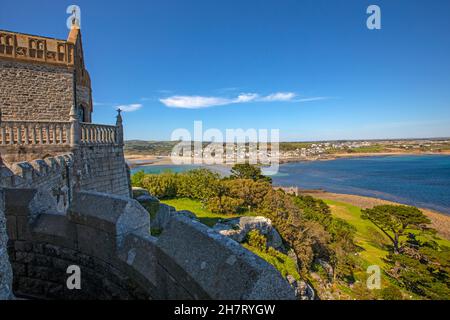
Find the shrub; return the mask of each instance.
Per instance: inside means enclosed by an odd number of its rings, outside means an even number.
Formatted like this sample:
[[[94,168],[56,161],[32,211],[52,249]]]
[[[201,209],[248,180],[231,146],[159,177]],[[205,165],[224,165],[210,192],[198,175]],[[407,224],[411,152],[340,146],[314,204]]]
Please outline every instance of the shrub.
[[[142,169],[131,176],[131,183],[133,187],[143,187],[143,185],[142,183],[145,176],[145,173]]]
[[[166,172],[158,175],[149,174],[144,176],[142,180],[142,186],[149,191],[149,193],[155,196],[160,199],[171,198],[176,197],[177,191],[176,174],[170,172]]]
[[[389,285],[381,290],[381,296],[383,300],[402,300],[403,298],[403,296],[401,290],[396,287],[392,285]]]
[[[261,234],[260,233],[259,231],[255,229],[256,230],[251,230],[247,235],[247,241],[248,245],[261,251],[264,252],[267,250],[267,240],[265,236]]]
[[[208,200],[207,205],[208,209],[212,211],[211,212],[219,214],[235,214],[240,212],[241,210],[241,206],[243,202],[241,199],[237,199],[226,196],[221,196],[223,197],[214,197]]]

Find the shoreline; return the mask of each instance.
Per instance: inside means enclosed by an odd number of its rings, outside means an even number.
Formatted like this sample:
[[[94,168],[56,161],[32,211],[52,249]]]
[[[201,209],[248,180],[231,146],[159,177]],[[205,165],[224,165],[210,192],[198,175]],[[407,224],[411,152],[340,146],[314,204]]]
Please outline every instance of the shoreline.
[[[362,208],[370,208],[376,205],[389,204],[404,205],[404,204],[379,198],[356,195],[349,194],[328,192],[324,190],[308,190],[299,188],[299,194],[308,195],[321,199],[325,199],[338,201],[350,204]],[[335,154],[335,158],[319,159],[310,159],[306,160],[297,158],[293,159],[283,159],[279,164],[298,162],[321,161],[328,161],[346,158],[382,156],[429,155],[450,155],[450,151],[446,152],[432,153],[429,152],[413,153],[397,152],[399,153],[372,153],[350,154]],[[441,237],[450,240],[450,215],[435,210],[424,208],[419,208],[432,222],[431,226],[436,230]],[[142,166],[172,165],[175,166],[179,165],[172,162],[170,156],[156,156],[134,155],[126,155],[125,157],[131,168],[136,168]],[[228,168],[231,165],[223,164],[212,165]]]
[[[433,155],[450,155],[450,150],[446,151],[436,152],[390,152],[368,153],[339,153],[327,155],[323,157],[307,158],[281,158],[278,163],[281,164],[296,162],[323,161],[330,161],[339,159],[352,158],[377,157],[378,156],[382,157],[387,156],[410,156]],[[125,157],[131,168],[142,166],[163,165],[181,165],[179,164],[174,164],[171,157],[169,156],[142,155],[130,154],[126,154]],[[197,164],[202,164],[203,159],[192,159],[192,164],[196,164],[196,160],[200,163]],[[232,164],[222,163],[220,164],[214,164],[228,167]]]
[[[363,209],[372,207],[378,205],[390,204],[397,205],[404,205],[404,204],[372,197],[362,196],[357,195],[336,193],[319,190],[299,190],[299,195],[309,195],[315,198],[326,200],[331,200],[350,204],[359,207]],[[450,241],[450,216],[444,213],[425,208],[419,208],[431,221],[431,227],[437,231],[438,235]]]
[[[286,163],[297,162],[322,161],[330,161],[339,159],[352,158],[356,158],[375,157],[380,156],[378,157],[393,156],[413,156],[436,155],[450,155],[450,150],[446,151],[436,152],[389,152],[367,153],[342,153],[330,154],[324,157],[311,158],[309,159],[289,158],[281,159],[280,164]]]

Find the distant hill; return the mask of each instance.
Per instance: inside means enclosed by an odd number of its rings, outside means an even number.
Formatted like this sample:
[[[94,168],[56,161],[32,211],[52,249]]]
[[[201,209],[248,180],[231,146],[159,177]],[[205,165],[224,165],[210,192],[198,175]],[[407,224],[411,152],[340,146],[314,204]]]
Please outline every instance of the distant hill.
[[[178,141],[152,141],[132,140],[128,140],[130,141],[125,141],[125,145],[124,150],[126,154],[136,154],[149,155],[166,156],[170,155],[171,151]]]

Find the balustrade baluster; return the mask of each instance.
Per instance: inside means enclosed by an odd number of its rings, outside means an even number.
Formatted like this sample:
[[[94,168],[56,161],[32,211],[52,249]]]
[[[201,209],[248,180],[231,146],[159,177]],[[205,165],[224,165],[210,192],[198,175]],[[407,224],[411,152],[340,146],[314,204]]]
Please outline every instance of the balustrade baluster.
[[[52,140],[53,144],[57,144],[57,135],[56,128],[56,124],[53,124],[52,127],[53,135],[52,133],[53,142]]]
[[[2,126],[1,129],[2,140],[0,141],[2,141],[2,145],[6,145],[6,128]]]
[[[36,125],[33,124],[31,127],[32,144],[36,145],[37,144],[36,137]]]
[[[38,131],[39,144],[44,144],[43,137],[43,127],[44,126],[40,125],[39,124]]]
[[[89,128],[85,126],[84,129],[85,127],[85,139],[84,143],[86,144],[89,143],[90,136],[90,132]]]
[[[86,139],[86,130],[84,126],[81,126],[81,143],[84,144]]]
[[[20,122],[17,127],[17,144],[20,145],[22,144],[22,125]]]
[[[50,126],[48,125],[47,124],[45,128],[46,130],[46,144],[50,144]]]
[[[10,139],[9,144],[12,145],[14,144],[14,138],[15,132],[13,124],[12,123],[9,127],[10,135]]]
[[[59,144],[63,144],[63,125],[58,125],[59,137]]]
[[[25,145],[29,144],[29,129],[28,124],[24,124],[24,143]]]

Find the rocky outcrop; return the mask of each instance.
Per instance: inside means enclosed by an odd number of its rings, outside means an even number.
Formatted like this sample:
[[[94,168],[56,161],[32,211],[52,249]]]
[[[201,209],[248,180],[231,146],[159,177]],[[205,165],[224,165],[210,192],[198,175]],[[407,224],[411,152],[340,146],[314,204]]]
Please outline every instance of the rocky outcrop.
[[[331,265],[331,264],[326,261],[322,259],[319,258],[314,261],[323,268],[326,273],[329,280],[332,280],[334,276],[334,269]]]
[[[315,298],[315,294],[314,290],[311,285],[310,286],[307,282],[300,280],[296,280],[293,276],[289,275],[286,278],[290,285],[294,288],[297,299],[302,300],[314,300]]]
[[[255,217],[247,216],[237,218],[228,220],[216,224],[213,228],[215,231],[232,239],[240,243],[244,242],[248,233],[252,230],[258,230],[263,235],[267,236],[267,245],[281,251],[285,251],[282,239],[277,230],[273,227],[270,219],[260,216]]]

